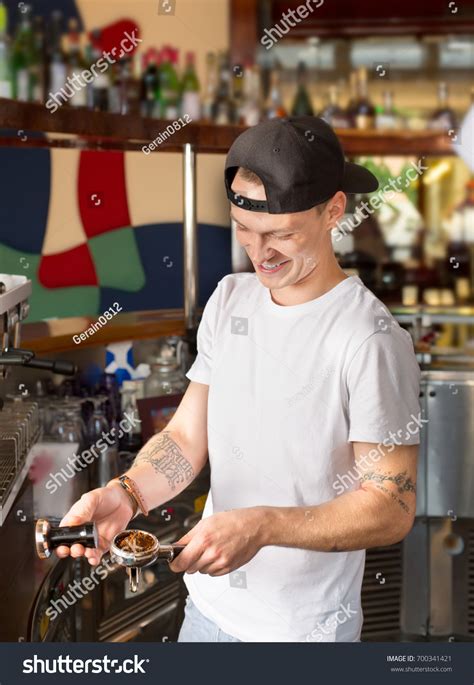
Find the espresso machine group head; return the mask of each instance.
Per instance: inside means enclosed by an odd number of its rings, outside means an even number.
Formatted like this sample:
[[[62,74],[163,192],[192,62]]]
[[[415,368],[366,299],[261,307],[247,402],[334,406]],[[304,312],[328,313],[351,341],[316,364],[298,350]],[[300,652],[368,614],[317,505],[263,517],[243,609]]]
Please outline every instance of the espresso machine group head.
[[[20,348],[20,323],[25,320],[29,312],[29,305],[28,300],[32,291],[32,282],[24,276],[0,274],[0,379],[6,379],[10,366],[19,366],[46,370],[63,375],[74,375],[77,371],[77,366],[70,362],[58,360],[37,359],[33,351]]]

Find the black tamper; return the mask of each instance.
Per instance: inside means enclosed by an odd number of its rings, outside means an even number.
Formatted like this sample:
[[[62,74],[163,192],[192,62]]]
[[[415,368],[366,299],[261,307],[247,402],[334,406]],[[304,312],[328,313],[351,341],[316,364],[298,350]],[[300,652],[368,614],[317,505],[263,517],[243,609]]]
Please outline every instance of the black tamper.
[[[72,526],[52,526],[50,522],[46,519],[38,519],[35,528],[35,539],[36,551],[40,559],[45,559],[50,557],[53,550],[62,545],[70,547],[74,544],[80,544],[88,548],[98,548],[98,533],[94,522],[88,522],[80,525]]]

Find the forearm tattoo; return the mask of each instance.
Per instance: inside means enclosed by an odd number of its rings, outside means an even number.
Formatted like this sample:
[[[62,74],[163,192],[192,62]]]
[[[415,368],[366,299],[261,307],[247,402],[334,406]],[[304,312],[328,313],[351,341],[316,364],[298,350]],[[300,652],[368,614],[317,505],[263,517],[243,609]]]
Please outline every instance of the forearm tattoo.
[[[169,431],[163,431],[157,436],[156,440],[151,440],[148,448],[146,444],[137,456],[131,468],[136,467],[143,463],[148,463],[152,465],[155,471],[165,476],[172,490],[175,490],[177,485],[184,482],[190,482],[194,477],[194,471],[190,463],[183,455],[181,449],[177,443],[173,440]]]
[[[382,483],[385,481],[390,481],[396,484],[398,489],[399,494],[403,494],[405,492],[416,492],[416,483],[414,483],[410,477],[407,477],[407,471],[395,475],[372,472],[364,474],[361,478],[362,482],[369,480],[378,483]]]
[[[410,513],[410,510],[406,503],[392,491],[381,484],[387,481],[397,484],[398,493],[402,495],[407,492],[416,493],[416,483],[409,477],[407,477],[407,472],[405,471],[396,475],[388,474],[384,474],[372,472],[368,473],[362,475],[360,481],[363,482],[370,481],[374,483],[377,488],[390,496],[393,500],[397,502],[406,513]]]

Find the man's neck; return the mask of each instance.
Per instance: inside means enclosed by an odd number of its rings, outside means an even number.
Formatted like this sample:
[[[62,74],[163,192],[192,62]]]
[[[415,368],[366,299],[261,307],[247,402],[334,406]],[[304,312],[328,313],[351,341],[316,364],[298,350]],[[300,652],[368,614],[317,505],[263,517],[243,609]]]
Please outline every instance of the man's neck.
[[[306,277],[294,285],[272,291],[270,290],[272,300],[277,304],[284,306],[289,306],[301,304],[318,298],[331,290],[337,285],[348,277],[339,266],[335,258],[324,264],[317,265],[313,271]]]

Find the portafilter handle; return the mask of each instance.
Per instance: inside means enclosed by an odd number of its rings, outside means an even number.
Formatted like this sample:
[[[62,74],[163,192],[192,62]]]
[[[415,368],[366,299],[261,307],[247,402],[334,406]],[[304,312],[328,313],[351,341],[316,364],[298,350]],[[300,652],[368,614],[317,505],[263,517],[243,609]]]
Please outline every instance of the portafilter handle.
[[[37,554],[42,560],[50,557],[53,550],[62,545],[70,547],[74,544],[79,544],[89,548],[98,548],[98,536],[96,526],[94,522],[87,522],[83,524],[74,526],[52,526],[50,522],[46,519],[38,519],[35,528],[35,542]]]
[[[159,559],[166,559],[170,564],[178,554],[185,549],[185,545],[181,545],[172,543],[174,544],[160,544],[158,553],[154,556],[153,561],[146,564],[153,563]],[[133,593],[137,593],[141,578],[141,566],[128,566],[127,571],[129,582],[130,591]]]
[[[181,545],[175,543],[171,544],[160,544],[159,555],[158,553],[158,558],[162,558],[166,559],[171,563],[176,556],[185,549],[186,545]]]

